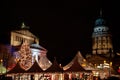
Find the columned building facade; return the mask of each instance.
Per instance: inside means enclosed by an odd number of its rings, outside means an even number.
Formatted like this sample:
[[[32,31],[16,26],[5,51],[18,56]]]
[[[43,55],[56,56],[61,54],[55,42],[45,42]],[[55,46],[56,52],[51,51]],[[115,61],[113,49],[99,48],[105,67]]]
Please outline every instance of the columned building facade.
[[[29,31],[29,27],[27,26],[23,23],[22,22],[21,29],[19,30],[15,30],[11,31],[11,39],[10,43],[12,46],[16,46],[20,45],[22,41],[25,42],[26,41],[30,44],[34,42],[35,40],[38,45],[39,43],[39,38],[37,37]]]

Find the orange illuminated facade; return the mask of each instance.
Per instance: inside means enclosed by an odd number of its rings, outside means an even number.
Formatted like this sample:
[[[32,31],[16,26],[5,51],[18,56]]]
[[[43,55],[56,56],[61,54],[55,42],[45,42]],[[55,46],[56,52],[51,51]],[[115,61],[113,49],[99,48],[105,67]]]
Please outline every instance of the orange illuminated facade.
[[[94,30],[92,36],[92,53],[94,54],[98,54],[109,55],[109,54],[110,48],[113,53],[112,37],[112,35],[110,33],[109,27],[106,26],[105,21],[101,16],[100,18],[99,18],[95,21],[95,25]]]

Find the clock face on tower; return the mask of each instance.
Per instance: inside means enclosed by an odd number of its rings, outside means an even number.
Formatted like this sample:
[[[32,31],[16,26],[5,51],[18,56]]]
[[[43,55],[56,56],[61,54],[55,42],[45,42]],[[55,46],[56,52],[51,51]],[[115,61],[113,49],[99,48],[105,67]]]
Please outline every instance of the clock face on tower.
[[[108,30],[108,28],[106,27],[101,26],[103,27],[98,27],[94,29],[94,32],[107,32]]]

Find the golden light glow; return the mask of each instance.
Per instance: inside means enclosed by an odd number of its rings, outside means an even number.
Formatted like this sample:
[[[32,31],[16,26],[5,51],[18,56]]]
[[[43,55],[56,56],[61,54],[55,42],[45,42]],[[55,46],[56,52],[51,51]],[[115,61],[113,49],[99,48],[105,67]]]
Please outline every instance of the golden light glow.
[[[87,60],[83,59],[84,62]]]
[[[82,66],[85,67],[87,65],[83,63]]]
[[[104,63],[106,63],[106,60],[104,60]]]
[[[2,58],[0,61],[3,62]]]
[[[110,62],[110,66],[112,66],[112,62]]]

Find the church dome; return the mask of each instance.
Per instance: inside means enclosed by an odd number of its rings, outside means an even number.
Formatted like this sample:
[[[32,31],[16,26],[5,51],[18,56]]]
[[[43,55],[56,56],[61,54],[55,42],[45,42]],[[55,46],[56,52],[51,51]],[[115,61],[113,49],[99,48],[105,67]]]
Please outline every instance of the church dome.
[[[105,20],[102,18],[98,18],[97,20],[96,18],[95,25],[96,26],[101,26],[105,25]]]

